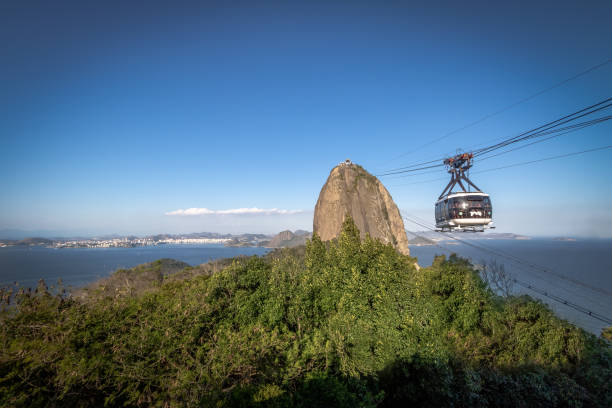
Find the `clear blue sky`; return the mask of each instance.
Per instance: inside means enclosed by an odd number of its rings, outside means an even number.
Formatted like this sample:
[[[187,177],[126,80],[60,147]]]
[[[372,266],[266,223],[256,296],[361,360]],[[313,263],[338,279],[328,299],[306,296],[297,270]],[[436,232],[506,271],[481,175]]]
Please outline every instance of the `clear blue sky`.
[[[587,75],[401,159],[390,159],[612,57],[612,2],[562,2],[431,2],[419,7],[410,2],[141,2],[51,2],[9,1],[0,5],[0,231],[16,229],[51,234],[149,233],[210,231],[227,232],[276,232],[283,229],[312,229],[312,213],[319,191],[333,166],[348,157],[374,173],[520,133],[612,95],[612,63]],[[536,235],[612,236],[612,149],[566,159],[476,175],[473,181],[492,195],[498,230]],[[483,169],[611,144],[612,126],[610,122],[481,163]],[[446,181],[410,184],[447,175],[442,169],[438,174],[383,180],[400,208],[433,222],[433,204]],[[206,207],[212,213],[196,215],[166,215],[175,210]],[[266,213],[228,214],[218,213],[243,208],[266,209]]]

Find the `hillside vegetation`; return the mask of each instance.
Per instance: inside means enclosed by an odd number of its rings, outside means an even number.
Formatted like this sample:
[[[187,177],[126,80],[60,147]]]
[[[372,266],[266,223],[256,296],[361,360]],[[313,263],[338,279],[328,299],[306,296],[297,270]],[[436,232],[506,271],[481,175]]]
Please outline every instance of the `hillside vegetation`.
[[[41,285],[36,293],[17,295],[17,307],[5,308],[0,321],[0,406],[214,406],[381,407],[397,405],[495,407],[540,406],[612,406],[612,355],[608,344],[559,319],[542,304],[525,297],[503,299],[493,295],[467,261],[456,257],[438,257],[432,266],[416,271],[413,258],[399,254],[393,247],[368,238],[361,241],[355,224],[348,218],[338,239],[326,245],[315,235],[304,249],[278,250],[267,256],[236,259],[213,274],[187,268],[176,280],[155,274],[155,285],[131,295],[98,292],[84,301],[52,294]]]

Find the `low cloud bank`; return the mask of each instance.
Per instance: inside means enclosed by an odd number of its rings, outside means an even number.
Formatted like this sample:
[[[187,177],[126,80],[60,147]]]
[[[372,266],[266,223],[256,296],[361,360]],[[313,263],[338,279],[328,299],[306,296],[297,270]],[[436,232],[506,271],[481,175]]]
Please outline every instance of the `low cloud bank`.
[[[304,210],[289,210],[273,208],[271,209],[249,208],[243,208],[220,210],[212,210],[205,208],[191,208],[187,209],[179,209],[165,213],[165,215],[172,216],[189,216],[212,215],[286,215],[302,213]]]

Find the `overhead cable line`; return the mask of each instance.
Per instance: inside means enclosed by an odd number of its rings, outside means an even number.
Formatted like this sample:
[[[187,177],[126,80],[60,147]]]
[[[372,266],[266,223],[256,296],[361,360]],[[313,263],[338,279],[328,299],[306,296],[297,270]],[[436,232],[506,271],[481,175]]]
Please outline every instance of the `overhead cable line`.
[[[511,278],[512,282],[518,285],[533,291],[548,298],[594,318],[607,324],[612,324],[612,319],[606,316],[591,310],[574,302],[552,293],[548,290],[541,289],[534,285],[528,282],[514,278]],[[443,246],[435,242],[435,246],[449,253],[456,253],[456,251]],[[413,232],[407,231],[418,237],[419,235]]]
[[[433,241],[433,245],[442,250],[450,254],[457,253],[457,250],[451,249],[438,243],[438,242]],[[537,288],[532,285],[532,284],[512,278],[513,282],[528,288],[537,292]],[[577,307],[583,310],[586,314],[593,313],[593,312],[574,303],[573,304]],[[572,303],[556,295],[557,299],[561,299],[560,302],[566,305]],[[406,230],[407,232],[416,237],[423,237],[417,233],[412,231]],[[555,285],[555,283],[550,281],[544,280],[547,283],[551,285]],[[601,303],[597,303],[599,307],[606,308]],[[566,291],[568,290],[560,286],[559,288]],[[540,293],[542,292],[550,294],[548,291],[543,291],[539,292]],[[407,222],[410,219],[403,217]]]
[[[441,181],[448,181],[448,177],[441,177],[439,178],[431,179],[407,183],[397,184],[393,184],[390,186],[404,186],[411,185],[424,184],[436,182]],[[403,176],[406,177],[408,176]]]
[[[509,152],[521,149],[525,147],[558,137],[605,121],[612,119],[612,115],[608,115],[603,117],[583,122],[558,129],[549,130],[545,132],[538,133],[538,136],[553,134],[553,136],[540,140],[515,148],[493,155],[478,160],[481,161],[491,157],[495,157]],[[399,170],[412,169],[407,172],[419,171],[424,169],[426,167],[414,168],[427,164],[443,162],[444,158],[438,158],[440,159],[433,160],[395,169],[389,170],[389,175],[400,174]],[[422,173],[417,173],[419,174],[434,173],[435,171],[430,172]],[[378,176],[384,176],[387,174],[381,174]],[[433,167],[439,167],[442,165],[432,166]]]
[[[531,290],[557,302],[565,305],[607,324],[612,324],[612,319],[577,304],[561,297],[553,294],[546,290],[540,289],[529,283],[516,279],[512,279],[513,282],[521,286]]]
[[[411,172],[407,174],[394,175],[393,177],[389,177],[385,180],[391,180],[404,178],[409,177],[414,177],[426,174],[430,174],[439,173],[439,170],[431,170],[427,171],[421,171],[417,173],[415,172]],[[442,180],[447,180],[447,178],[443,178]]]
[[[476,174],[500,170],[508,168],[522,166],[536,163],[546,161],[579,155],[603,150],[611,149],[612,145],[608,145],[606,146],[602,146],[595,148],[581,151],[573,152],[561,155],[548,157],[540,159],[518,163],[513,164],[505,166],[475,171],[471,174]],[[408,183],[396,184],[393,186],[402,186],[419,184],[423,184],[440,181],[447,180],[445,176],[444,178],[438,178],[419,181]],[[413,175],[405,175],[404,177],[415,176]],[[419,173],[418,175],[427,173]]]
[[[545,134],[552,134],[552,136],[542,139],[523,145],[507,150],[482,158],[478,160],[479,162],[518,150],[522,149],[531,145],[540,143],[574,132],[595,124],[601,123],[608,120],[612,119],[612,115],[600,118],[567,127],[553,131],[548,132]]]
[[[479,155],[505,146],[509,144],[515,143],[532,138],[546,131],[594,113],[612,106],[612,98],[608,98],[588,107],[575,112],[536,128],[520,134],[514,137],[505,140],[496,144],[479,149],[474,150],[474,155]]]
[[[393,169],[388,170],[390,171],[400,170],[412,168],[420,166],[427,164],[435,163],[439,162],[443,160],[443,158],[439,158],[437,159],[436,159],[424,162],[417,163],[410,165],[402,167],[400,167]]]
[[[481,170],[473,172],[475,174],[499,170],[514,167],[536,163],[546,161],[562,158],[578,155],[601,150],[611,149],[612,145],[606,145],[608,146],[603,146],[595,148],[577,152],[569,153],[561,155],[544,158],[525,162],[508,165],[489,169]]]
[[[544,133],[561,125],[608,108],[612,105],[612,98],[608,98],[594,104],[530,130],[523,132],[519,135],[504,139],[495,144],[478,148],[473,150],[475,154],[483,154],[491,150],[495,150],[504,146],[531,138],[534,136],[547,134]],[[400,173],[404,169],[406,172],[417,171],[426,167],[421,167],[422,165],[441,162],[445,159],[440,157],[440,159],[417,163],[412,165],[392,169],[382,173],[378,176],[384,176],[388,174],[395,174]],[[598,120],[603,118],[598,118]]]
[[[561,286],[556,282],[551,281],[544,278],[540,277],[544,282],[550,285],[554,286],[558,286],[559,289],[567,292],[576,297],[585,297],[585,294],[581,294],[569,292],[568,289]],[[481,244],[483,248],[479,248],[477,245],[466,242],[457,238],[450,237],[456,240],[463,243],[467,246],[471,246],[482,251],[488,252],[492,252],[485,248],[491,248]],[[457,250],[450,249],[436,242],[435,241],[433,245],[447,252],[451,253],[457,253]],[[588,297],[588,300],[595,303],[603,309],[604,309],[608,306],[593,300],[592,297]],[[581,282],[572,280],[572,283],[577,283],[581,286],[584,286],[589,289],[594,289],[587,285],[582,285]],[[517,266],[525,271],[529,271],[525,266],[517,262]],[[419,236],[417,233],[407,230],[409,233],[418,237]],[[415,221],[409,220],[406,216],[402,217],[407,221],[413,222]],[[438,231],[434,231],[441,235],[446,236],[446,235]],[[603,295],[607,295],[611,292],[604,291]],[[428,228],[421,224],[417,224],[425,228]],[[562,279],[567,278],[561,275],[561,277]],[[420,218],[413,215],[414,218]],[[498,256],[500,254],[492,254]],[[544,268],[543,267],[539,266],[537,267]],[[556,274],[553,271],[552,274]]]
[[[534,98],[559,87],[571,81],[581,77],[612,62],[612,57],[606,60],[559,82],[549,87],[543,89],[526,97],[508,105],[499,110],[486,115],[461,127],[447,133],[416,148],[411,151],[401,154],[393,158],[387,163],[391,162],[420,150],[430,145],[478,124],[485,121],[490,118],[503,113],[513,108]]]
[[[574,124],[564,127],[558,127],[608,108],[612,107],[612,98],[608,98],[597,103],[545,124],[507,139],[495,144],[474,150],[474,158],[502,148],[509,145],[555,133],[561,132],[575,128],[583,128],[604,122],[612,118],[610,115]],[[441,158],[439,164],[408,168],[398,168],[377,175],[378,177],[415,172],[428,169],[445,167]],[[431,161],[420,164],[434,163],[436,161]]]
[[[506,259],[531,269],[551,275],[569,282],[608,296],[612,296],[612,292],[601,288],[594,287],[577,280],[568,277],[551,270],[545,267],[519,257],[515,255],[499,249],[489,247],[481,243],[477,244],[461,239],[449,234],[447,235],[423,224],[418,224],[423,227],[439,233],[440,234],[462,243],[473,248],[488,252],[496,256],[502,257]]]
[[[388,172],[383,174],[378,174],[375,176],[380,177],[398,174],[409,173],[422,170],[441,167],[444,167],[444,165],[440,160],[440,163],[438,164],[426,166],[405,170],[401,170]]]
[[[600,314],[561,297],[553,294],[548,291],[541,289],[534,285],[526,282],[513,279],[514,282],[535,292],[550,299],[565,305],[598,320],[608,324],[612,324],[612,318]],[[437,232],[433,229],[417,221],[411,219],[405,216],[402,216],[403,219],[427,229]],[[449,237],[465,244],[481,250],[485,252],[492,252],[457,238],[449,235]]]
[[[494,154],[480,158],[479,162],[518,150],[522,149],[529,146],[547,141],[582,129],[608,120],[612,119],[612,115],[574,125],[555,130],[552,130],[542,134],[541,136],[552,134],[552,136],[510,149]],[[420,175],[438,173],[438,170],[428,171],[420,171],[420,168],[418,173],[414,172],[405,172],[409,174],[399,173],[395,177],[391,177],[388,179],[393,179],[418,176]],[[531,164],[531,162],[521,163],[515,165]],[[435,181],[442,180],[446,180],[444,179],[435,179]],[[585,152],[578,152],[573,154],[579,154]],[[553,158],[543,159],[545,160],[549,160]]]

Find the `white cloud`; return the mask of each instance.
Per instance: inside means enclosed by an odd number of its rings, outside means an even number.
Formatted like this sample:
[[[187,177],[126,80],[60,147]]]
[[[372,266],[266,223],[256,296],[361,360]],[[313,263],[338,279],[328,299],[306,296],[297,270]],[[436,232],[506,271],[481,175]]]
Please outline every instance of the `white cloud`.
[[[165,213],[165,215],[174,216],[172,215],[185,216],[216,215],[286,215],[302,213],[304,210],[287,210],[274,208],[270,209],[250,208],[242,208],[222,210],[212,210],[205,208],[190,208],[188,209],[179,209]]]

